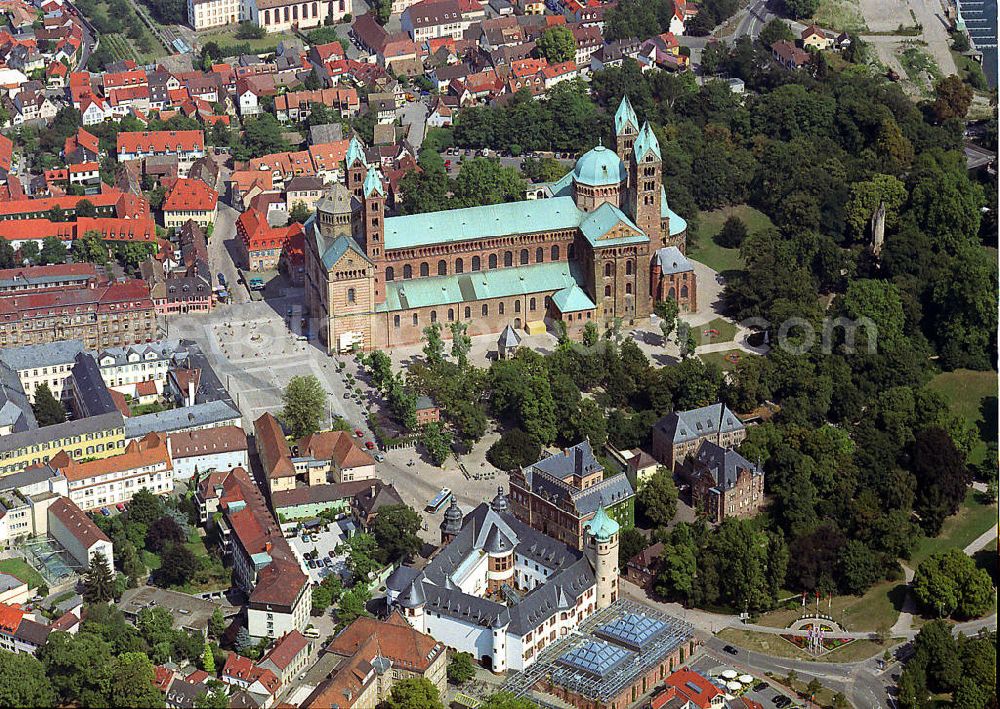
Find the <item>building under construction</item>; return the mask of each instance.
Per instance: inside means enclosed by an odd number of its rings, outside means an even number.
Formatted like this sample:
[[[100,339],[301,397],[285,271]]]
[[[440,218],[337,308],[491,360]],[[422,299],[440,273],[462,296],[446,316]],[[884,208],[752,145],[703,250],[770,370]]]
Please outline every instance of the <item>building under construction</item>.
[[[625,709],[653,690],[676,669],[689,660],[697,645],[690,624],[646,606],[621,598],[609,607],[596,612],[580,624],[577,629],[546,647],[535,662],[526,671],[512,673],[502,689],[545,706],[547,693],[579,709]]]

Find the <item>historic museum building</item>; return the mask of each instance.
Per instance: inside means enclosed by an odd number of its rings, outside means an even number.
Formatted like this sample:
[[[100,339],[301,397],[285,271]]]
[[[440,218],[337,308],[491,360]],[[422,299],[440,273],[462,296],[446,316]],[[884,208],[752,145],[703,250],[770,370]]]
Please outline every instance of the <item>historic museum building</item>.
[[[641,126],[626,97],[615,114],[615,150],[598,145],[578,159],[573,170],[557,182],[533,186],[527,201],[386,218],[386,181],[376,166],[369,165],[362,145],[353,138],[346,157],[346,187],[339,185],[317,203],[317,213],[306,223],[306,307],[329,353],[419,343],[425,326],[440,322],[447,337],[449,323],[468,322],[470,335],[498,333],[510,324],[517,330],[539,327],[547,320],[563,322],[575,333],[591,320],[602,324],[620,317],[626,324],[651,315],[654,299],[674,296],[683,311],[696,309],[694,269],[684,255],[687,222],[667,207],[659,142],[647,122]]]

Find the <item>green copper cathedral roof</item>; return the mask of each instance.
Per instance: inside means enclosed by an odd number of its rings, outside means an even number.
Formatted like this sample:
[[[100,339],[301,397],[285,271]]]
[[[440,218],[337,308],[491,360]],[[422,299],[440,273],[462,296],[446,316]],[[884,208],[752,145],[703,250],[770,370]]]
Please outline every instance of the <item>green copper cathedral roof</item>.
[[[360,161],[362,165],[368,166],[363,147],[357,137],[355,136],[350,140],[345,159],[347,167],[349,167],[357,161]]]
[[[640,161],[645,157],[646,153],[651,151],[657,160],[661,160],[661,153],[657,138],[647,120],[644,124],[638,135],[634,144],[634,152],[636,161]]]
[[[598,145],[580,157],[574,167],[573,174],[576,182],[590,186],[605,186],[618,184],[627,180],[626,166],[617,154],[602,145]]]
[[[385,196],[385,192],[381,175],[375,167],[370,167],[363,184],[363,192],[366,197],[370,196],[376,190],[380,195]]]
[[[615,520],[608,516],[603,506],[601,506],[593,518],[584,524],[586,531],[600,541],[606,541],[619,532],[620,526]]]
[[[637,130],[639,126],[637,117],[632,107],[627,95],[624,95],[615,115],[615,125],[616,135],[621,135],[625,126],[630,125]]]

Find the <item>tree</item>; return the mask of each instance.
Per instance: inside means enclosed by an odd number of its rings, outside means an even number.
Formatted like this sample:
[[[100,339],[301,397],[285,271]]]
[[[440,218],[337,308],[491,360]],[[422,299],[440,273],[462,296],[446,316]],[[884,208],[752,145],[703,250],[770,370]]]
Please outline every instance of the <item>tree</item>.
[[[312,611],[317,614],[325,612],[330,606],[340,601],[344,591],[342,582],[338,574],[328,574],[322,581],[319,586],[315,587],[312,596]]]
[[[519,428],[513,428],[504,432],[501,436],[487,451],[487,460],[498,469],[508,471],[524,467],[539,460],[541,452],[541,447],[534,439]]]
[[[216,667],[211,646],[206,644],[202,659],[202,669],[212,675],[216,674]]]
[[[444,343],[441,334],[441,324],[434,323],[423,328],[423,338],[425,342],[423,349],[424,356],[429,365],[434,365],[439,364],[443,361],[444,355]]]
[[[64,406],[53,395],[47,383],[43,381],[35,390],[35,400],[31,408],[40,427],[66,422],[66,412]]]
[[[167,586],[180,586],[188,583],[200,568],[199,560],[188,547],[183,544],[175,543],[165,548],[161,556],[162,565],[158,572],[160,578]]]
[[[512,167],[505,167],[497,160],[482,158],[475,158],[463,161],[459,173],[454,182],[454,197],[452,203],[452,207],[467,207],[516,201],[522,199],[527,185],[517,169]]]
[[[963,456],[945,430],[934,426],[919,431],[909,449],[909,467],[916,481],[917,494],[914,503],[914,511],[919,515],[921,528],[929,535],[937,535],[945,518],[955,513],[965,497],[969,478],[969,472]]]
[[[21,259],[31,265],[37,265],[40,252],[40,248],[36,240],[32,240],[22,242],[18,250]]]
[[[450,682],[457,685],[462,685],[475,676],[475,665],[471,654],[464,652],[458,652],[452,654],[450,661],[447,668],[447,675]]]
[[[361,583],[342,595],[337,610],[337,616],[340,625],[348,625],[356,619],[360,617],[366,617],[370,616],[366,608],[367,601],[372,597],[366,583]]]
[[[923,606],[938,617],[955,616],[959,618],[977,618],[989,611],[993,600],[993,592],[991,578],[986,570],[978,568],[974,560],[959,549],[950,549],[931,556],[919,565],[913,580],[914,595]]]
[[[795,36],[788,24],[779,18],[775,17],[766,24],[762,29],[759,35],[759,40],[768,50],[773,43],[781,40],[794,41]]]
[[[99,551],[94,554],[84,577],[84,588],[83,597],[89,603],[96,603],[109,602],[114,600],[115,579],[108,561],[103,552]]]
[[[56,705],[56,693],[42,663],[31,654],[3,652],[0,656],[0,705],[8,707],[39,707]]]
[[[787,14],[793,19],[807,19],[812,17],[816,12],[820,4],[820,0],[782,0],[782,4]]]
[[[744,221],[737,216],[734,215],[727,218],[715,240],[721,246],[728,248],[739,248],[748,234],[748,230]]]
[[[372,526],[371,531],[382,553],[382,560],[388,563],[399,561],[407,561],[421,549],[423,543],[417,534],[421,526],[421,519],[417,512],[406,504],[385,506],[381,508]]]
[[[818,678],[813,677],[806,686],[806,690],[810,697],[814,698],[822,689],[823,687],[821,683]]]
[[[467,333],[468,328],[468,324],[463,322],[455,322],[450,325],[452,337],[452,345],[451,354],[457,361],[460,367],[464,368],[468,363],[468,354],[471,348],[471,339]]]
[[[246,655],[246,654],[254,644],[246,626],[240,626],[234,642],[234,647],[239,654]]]
[[[213,612],[209,620],[208,629],[209,636],[212,638],[219,639],[225,631],[226,626],[224,617],[220,609],[216,608]]]
[[[582,341],[585,346],[589,347],[593,347],[597,345],[600,337],[597,324],[589,320],[584,327]]]
[[[653,526],[662,526],[668,524],[674,517],[677,509],[678,491],[674,483],[672,473],[665,466],[660,466],[641,489],[641,493],[638,497],[638,510]]]
[[[127,516],[128,522],[138,525],[144,525],[145,529],[164,514],[164,508],[161,498],[145,488],[140,488],[133,496],[129,504]],[[146,538],[144,529],[141,539]]]
[[[869,226],[873,216],[880,205],[884,205],[886,212],[886,227],[893,230],[897,224],[897,215],[907,199],[907,192],[904,183],[892,175],[876,174],[869,180],[851,185],[851,197],[846,206],[847,220],[857,238],[862,238],[869,234]]]
[[[451,451],[452,440],[450,434],[442,428],[440,423],[435,422],[425,425],[421,433],[421,444],[427,453],[432,463],[437,466],[441,466],[447,458]]]
[[[57,222],[62,222],[68,220],[65,211],[58,204],[49,210],[47,214],[48,221]]]
[[[81,632],[75,635],[60,631],[54,631],[48,637],[47,641],[38,651],[38,656],[45,668],[45,674],[49,678],[61,704],[76,704],[80,706],[108,706],[106,694],[107,673],[103,669],[110,667],[113,658],[110,644],[92,632]]]
[[[108,698],[112,706],[140,709],[165,706],[164,696],[154,684],[155,674],[151,660],[143,652],[127,652],[115,658],[111,662]]]
[[[444,709],[438,690],[430,680],[424,677],[413,677],[398,681],[393,687],[386,703],[389,709]]]
[[[347,566],[355,578],[355,582],[367,580],[373,572],[379,568],[379,562],[374,559],[378,553],[378,547],[377,543],[372,535],[365,533],[356,535],[347,541]]]
[[[75,213],[77,218],[82,217],[93,217],[97,216],[96,207],[89,199],[80,199],[75,206]]]
[[[288,428],[292,436],[297,439],[319,431],[320,421],[325,411],[326,394],[319,380],[313,375],[298,375],[292,377],[286,387],[283,398],[284,407],[281,413],[281,419]]]
[[[556,64],[566,62],[574,58],[576,53],[576,40],[567,26],[557,26],[542,32],[537,41],[537,48],[541,55],[551,64]]]
[[[313,70],[308,74],[303,82],[303,87],[307,90],[314,91],[322,88],[322,82],[314,67]]]
[[[76,240],[73,245],[74,260],[92,263],[101,266],[106,266],[109,261],[108,250],[100,233],[92,230],[86,232],[82,238]]]
[[[0,269],[10,269],[18,266],[15,251],[10,242],[3,238],[0,242]]]
[[[298,201],[293,206],[289,213],[289,224],[296,222],[301,224],[306,222],[312,215],[312,211],[305,203]]]
[[[223,687],[217,687],[209,693],[203,692],[196,696],[194,704],[195,709],[228,709],[230,700]]]
[[[66,261],[67,249],[61,240],[58,237],[50,236],[43,239],[41,249],[39,256],[39,264],[44,265],[61,264]]]
[[[184,529],[170,516],[164,515],[153,522],[149,527],[146,538],[148,548],[154,552],[159,553],[168,546],[186,541],[186,535]]]
[[[973,97],[973,89],[957,75],[950,75],[938,81],[935,87],[935,100],[931,107],[931,111],[936,120],[941,123],[953,118],[964,119],[968,113]]]

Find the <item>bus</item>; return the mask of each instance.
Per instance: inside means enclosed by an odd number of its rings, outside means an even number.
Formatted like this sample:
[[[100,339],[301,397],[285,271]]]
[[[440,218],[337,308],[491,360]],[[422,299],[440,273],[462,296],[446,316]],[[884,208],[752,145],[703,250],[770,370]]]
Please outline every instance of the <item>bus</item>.
[[[436,513],[446,505],[450,503],[453,494],[449,488],[442,488],[439,492],[427,505],[426,510],[432,513]]]

